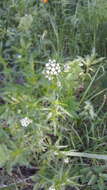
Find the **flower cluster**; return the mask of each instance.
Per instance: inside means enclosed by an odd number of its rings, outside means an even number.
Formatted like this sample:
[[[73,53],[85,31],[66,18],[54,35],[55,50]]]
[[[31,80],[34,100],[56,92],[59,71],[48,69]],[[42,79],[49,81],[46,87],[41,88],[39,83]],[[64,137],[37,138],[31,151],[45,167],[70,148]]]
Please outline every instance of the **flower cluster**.
[[[27,127],[28,125],[32,123],[32,120],[27,117],[26,117],[22,119],[21,118],[20,122],[23,127]]]
[[[48,63],[46,63],[45,70],[44,71],[45,77],[49,79],[50,80],[51,80],[55,77],[53,76],[57,76],[61,71],[61,69],[59,63],[58,63],[54,60],[49,59]]]

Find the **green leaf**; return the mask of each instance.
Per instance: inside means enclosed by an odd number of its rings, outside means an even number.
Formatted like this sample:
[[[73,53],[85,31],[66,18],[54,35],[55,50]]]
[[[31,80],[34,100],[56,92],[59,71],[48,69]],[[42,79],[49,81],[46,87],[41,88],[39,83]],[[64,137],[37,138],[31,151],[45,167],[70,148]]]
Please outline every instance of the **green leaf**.
[[[33,19],[32,15],[25,15],[23,18],[22,16],[20,20],[19,27],[22,31],[23,30],[27,31],[31,26],[33,21]]]
[[[9,160],[10,156],[10,152],[7,148],[6,145],[2,144],[0,146],[0,167],[1,167]]]
[[[84,157],[94,159],[98,159],[107,160],[107,155],[97,154],[92,154],[83,152],[79,152],[67,151],[59,151],[61,152],[56,153],[58,152],[55,152],[56,155],[61,154],[68,156],[79,157]]]
[[[96,183],[97,179],[97,176],[96,175],[92,175],[90,181],[89,179],[88,185],[92,185]]]

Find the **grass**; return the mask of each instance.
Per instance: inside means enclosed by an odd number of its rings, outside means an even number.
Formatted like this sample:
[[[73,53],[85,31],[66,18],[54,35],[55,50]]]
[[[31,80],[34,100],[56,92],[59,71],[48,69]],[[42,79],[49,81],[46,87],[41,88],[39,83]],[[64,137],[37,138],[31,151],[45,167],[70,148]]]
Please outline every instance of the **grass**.
[[[107,176],[107,154],[106,146],[107,134],[106,130],[107,118],[107,114],[106,109],[107,103],[106,90],[107,92],[106,77],[107,52],[106,49],[106,23],[107,15],[106,11],[107,3],[103,0],[87,1],[65,0],[53,1],[49,0],[47,4],[41,1],[21,0],[5,0],[0,3],[0,99],[0,190],[29,190],[27,189],[35,190],[106,190]]]

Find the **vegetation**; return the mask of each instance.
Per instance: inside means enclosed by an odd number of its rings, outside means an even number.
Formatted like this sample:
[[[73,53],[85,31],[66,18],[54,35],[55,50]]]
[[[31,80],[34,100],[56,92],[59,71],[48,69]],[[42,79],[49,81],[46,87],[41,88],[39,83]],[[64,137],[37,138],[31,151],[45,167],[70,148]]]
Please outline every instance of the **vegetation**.
[[[106,82],[107,58],[107,39],[106,35],[107,31],[107,2],[104,0],[47,0],[4,0],[0,2],[0,190],[47,190],[106,190],[107,182],[107,132],[106,128],[107,122],[107,113],[106,109],[107,103],[107,86]]]

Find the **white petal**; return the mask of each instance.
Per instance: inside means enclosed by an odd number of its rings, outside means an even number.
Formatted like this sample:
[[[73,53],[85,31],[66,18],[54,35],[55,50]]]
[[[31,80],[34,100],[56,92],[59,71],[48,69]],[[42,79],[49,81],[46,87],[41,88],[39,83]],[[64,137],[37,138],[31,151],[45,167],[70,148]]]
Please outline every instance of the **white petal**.
[[[48,63],[46,63],[46,67],[50,66],[50,64]]]
[[[55,70],[55,68],[53,68],[50,70],[54,72]]]
[[[49,59],[49,63],[53,62],[51,61],[53,60]]]
[[[59,73],[56,71],[54,71],[53,74],[56,75]]]
[[[57,63],[57,66],[60,67],[59,63]]]
[[[57,65],[53,63],[53,64],[50,65],[53,67],[55,67]]]

